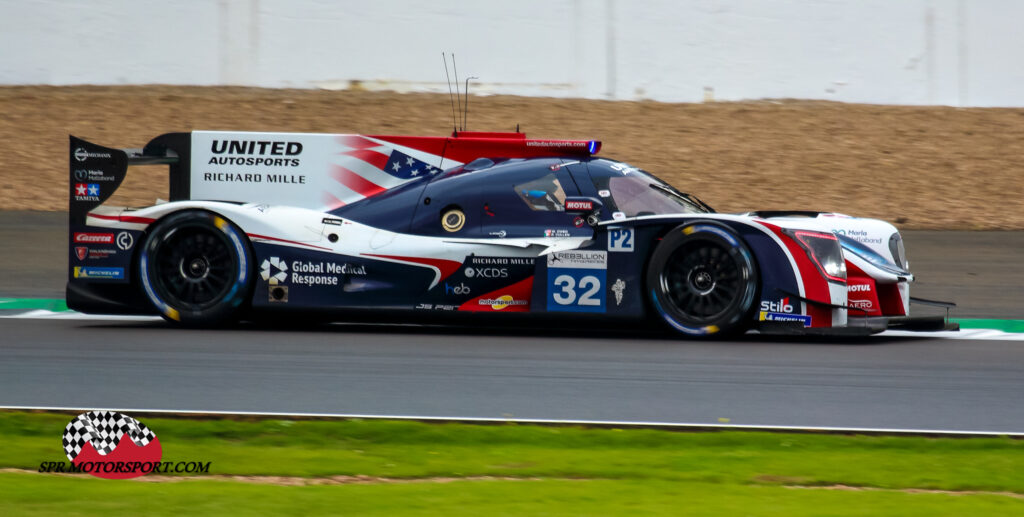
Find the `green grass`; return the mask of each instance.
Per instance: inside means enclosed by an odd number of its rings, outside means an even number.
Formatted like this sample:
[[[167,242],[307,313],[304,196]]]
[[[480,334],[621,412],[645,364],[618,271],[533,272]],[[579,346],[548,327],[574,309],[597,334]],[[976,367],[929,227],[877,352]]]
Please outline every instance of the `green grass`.
[[[142,418],[162,441],[165,461],[211,461],[210,474],[318,477],[345,475],[408,478],[499,476],[535,479],[320,486],[255,485],[216,479],[155,483],[21,473],[0,473],[0,499],[10,514],[91,514],[115,511],[152,514],[181,512],[278,514],[302,508],[302,513],[342,513],[399,515],[570,514],[634,514],[869,515],[888,514],[955,515],[1024,514],[1024,497],[984,494],[962,495],[900,492],[909,489],[1024,493],[1024,441],[1005,438],[938,438],[734,432],[690,433],[635,429],[626,430],[516,425],[477,425],[361,420],[205,420]],[[59,439],[72,414],[0,412],[0,468],[37,469],[41,462],[65,460]],[[886,491],[845,491],[790,488],[786,485],[818,486],[838,484],[882,488]]]

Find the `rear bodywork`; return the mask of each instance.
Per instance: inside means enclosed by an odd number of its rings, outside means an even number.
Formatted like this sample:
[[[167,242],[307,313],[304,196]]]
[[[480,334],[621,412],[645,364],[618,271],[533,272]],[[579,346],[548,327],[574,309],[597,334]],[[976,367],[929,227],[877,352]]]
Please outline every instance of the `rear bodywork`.
[[[637,170],[595,155],[601,143],[587,140],[530,140],[520,133],[461,133],[446,137],[420,137],[199,131],[161,135],[141,149],[109,149],[72,136],[69,150],[70,174],[68,306],[86,313],[158,314],[160,305],[146,295],[137,276],[138,247],[156,221],[183,210],[210,210],[238,226],[247,237],[254,263],[245,265],[254,277],[250,306],[253,311],[320,311],[340,316],[362,311],[392,314],[472,313],[542,315],[566,321],[656,319],[644,281],[649,256],[666,233],[682,227],[709,229],[739,240],[753,253],[760,275],[751,326],[761,332],[867,334],[904,324],[919,329],[952,328],[943,318],[910,319],[910,276],[898,231],[886,222],[811,212],[624,214],[603,186],[607,178]],[[132,165],[168,165],[170,200],[141,209],[106,205]],[[799,237],[800,232],[831,237],[846,269],[844,277],[829,277]],[[554,182],[560,200],[519,199],[536,182]],[[590,214],[566,209],[564,199],[592,200]],[[440,223],[443,216],[455,209],[463,216],[456,232]],[[684,334],[714,334],[714,328],[684,328]]]

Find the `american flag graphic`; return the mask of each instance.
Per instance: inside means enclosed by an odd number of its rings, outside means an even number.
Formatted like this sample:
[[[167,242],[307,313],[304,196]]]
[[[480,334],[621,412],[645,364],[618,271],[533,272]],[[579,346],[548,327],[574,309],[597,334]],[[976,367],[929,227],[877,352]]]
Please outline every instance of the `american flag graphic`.
[[[442,170],[426,162],[403,153],[384,142],[357,135],[341,135],[336,138],[343,150],[337,154],[331,165],[330,175],[335,181],[328,192],[324,192],[324,203],[328,211],[375,195],[421,177],[434,175]]]

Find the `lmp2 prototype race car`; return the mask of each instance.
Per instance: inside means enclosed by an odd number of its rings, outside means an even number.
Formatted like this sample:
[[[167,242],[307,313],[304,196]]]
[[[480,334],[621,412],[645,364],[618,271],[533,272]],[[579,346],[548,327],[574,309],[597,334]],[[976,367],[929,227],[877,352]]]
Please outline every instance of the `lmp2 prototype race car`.
[[[598,156],[598,141],[527,139],[524,133],[455,132],[449,137],[195,131],[160,135],[141,149],[111,149],[71,136],[68,307],[87,314],[158,314],[175,325],[208,326],[255,318],[266,312],[322,313],[331,318],[351,320],[375,313],[402,322],[415,315],[463,322],[483,313],[509,319],[547,316],[563,324],[603,321],[661,322],[681,335],[703,337],[734,334],[753,329],[765,333],[869,334],[896,327],[924,330],[953,329],[942,316],[909,318],[911,281],[900,232],[887,222],[816,212],[717,213],[702,201],[631,165]],[[168,165],[170,200],[142,208],[106,206],[132,165]]]

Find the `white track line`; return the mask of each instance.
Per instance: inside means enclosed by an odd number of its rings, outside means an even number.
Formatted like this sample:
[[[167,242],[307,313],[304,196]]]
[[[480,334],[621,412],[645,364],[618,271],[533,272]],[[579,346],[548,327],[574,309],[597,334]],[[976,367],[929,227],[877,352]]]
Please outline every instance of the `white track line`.
[[[1024,341],[1024,334],[1020,333],[1010,333],[993,329],[963,329],[959,331],[948,331],[920,332],[893,330],[886,331],[878,335],[885,337],[923,337],[943,339],[978,340],[997,340]]]
[[[209,411],[130,408],[101,408],[105,410],[127,413],[194,415],[255,416],[262,417],[403,420],[442,422],[484,423],[488,424],[509,423],[543,425],[573,425],[593,427],[626,427],[689,430],[733,430],[876,434],[937,435],[964,436],[997,436],[1024,437],[1024,432],[1011,432],[917,429],[866,428],[852,427],[823,427],[702,423],[684,423],[640,421],[580,420],[468,417],[356,414],[334,413],[295,413],[239,411]],[[30,410],[76,412],[92,411],[97,408],[66,407],[0,406],[0,410]]]

